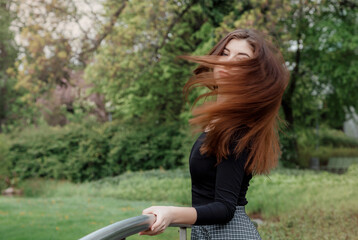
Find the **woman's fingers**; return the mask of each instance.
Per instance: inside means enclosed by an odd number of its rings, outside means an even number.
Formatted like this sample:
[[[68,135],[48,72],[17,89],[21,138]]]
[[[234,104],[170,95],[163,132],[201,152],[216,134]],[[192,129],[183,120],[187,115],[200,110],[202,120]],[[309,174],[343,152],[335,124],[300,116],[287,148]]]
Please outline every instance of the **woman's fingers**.
[[[157,218],[155,222],[151,227],[151,230],[154,231],[158,229],[159,229],[159,227],[164,225],[163,220],[164,219],[160,216],[157,216]]]
[[[151,208],[144,209],[142,213],[145,214],[154,214],[156,217],[155,221],[151,227],[151,230],[154,231],[156,230],[154,229],[158,229],[159,226],[163,225],[163,219],[164,221],[162,214],[160,214],[160,211],[155,207],[149,207]]]
[[[143,214],[154,214],[156,217],[155,221],[151,227],[150,225],[150,229],[147,230],[140,233],[140,235],[156,235],[161,233],[165,231],[166,227],[171,223],[170,215],[171,216],[170,208],[165,206],[152,206],[142,211]]]
[[[165,231],[166,227],[166,224],[161,220],[163,219],[158,218],[156,222],[147,230],[140,233],[138,234],[143,235],[156,235],[161,233]]]
[[[164,232],[165,230],[166,229],[162,229],[159,231],[155,231],[147,230],[139,233],[139,235],[148,235],[152,236],[160,234]]]
[[[152,214],[153,212],[153,207],[151,207],[144,209],[142,212],[142,214]]]

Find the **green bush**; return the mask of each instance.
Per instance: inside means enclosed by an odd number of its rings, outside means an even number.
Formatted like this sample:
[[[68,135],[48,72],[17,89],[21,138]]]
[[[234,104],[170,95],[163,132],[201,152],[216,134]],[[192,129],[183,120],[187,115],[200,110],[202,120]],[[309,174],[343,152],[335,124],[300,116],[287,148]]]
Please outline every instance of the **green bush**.
[[[323,129],[320,134],[320,144],[326,146],[335,147],[354,148],[358,148],[358,140],[354,138],[348,136],[344,134],[344,132],[338,130],[330,129]]]
[[[107,157],[109,150],[109,142],[112,136],[105,133],[105,128],[97,127],[93,127],[86,129],[81,129],[83,134],[77,141],[72,143],[76,146],[76,150],[68,154],[67,161],[64,162],[65,168],[66,178],[72,181],[77,182],[82,182],[82,181],[99,179],[106,176],[113,176],[115,173],[111,164],[107,161]],[[67,139],[71,139],[68,136]]]
[[[165,124],[157,126],[129,126],[112,123],[100,124],[73,124],[62,127],[42,127],[25,131],[12,136],[13,137],[8,156],[13,171],[22,178],[42,177],[58,179],[68,179],[75,182],[81,182],[89,180],[94,180],[109,176],[113,176],[128,170],[134,171],[158,168],[171,169],[183,164],[184,151],[182,149],[187,141],[187,137],[180,129],[178,125],[172,124]]]
[[[326,166],[328,163],[329,158],[336,157],[358,157],[358,149],[354,148],[334,148],[325,146],[321,146],[319,149],[315,150],[311,150],[308,148],[305,149],[300,151],[300,162],[302,167],[308,168],[309,166],[310,160],[313,156],[319,158],[320,164],[322,166]]]
[[[342,131],[331,129],[323,128],[319,131],[319,135],[318,140],[315,130],[311,129],[301,129],[298,133],[298,141],[299,153],[298,158],[300,167],[307,168],[310,166],[310,162],[311,158],[315,157],[319,158],[321,165],[327,165],[329,158],[334,157],[358,157],[358,142],[357,140],[346,135]],[[315,147],[318,146],[318,149]]]
[[[74,145],[72,140],[66,141],[66,137],[72,131],[68,128],[48,127],[42,127],[38,129],[29,129],[14,136],[10,149],[9,157],[12,163],[14,171],[23,178],[32,177],[50,177],[58,179],[63,178],[64,168],[63,164],[66,160],[70,152],[75,151],[78,144]],[[77,132],[74,128],[72,132]]]
[[[4,135],[2,134],[0,134],[0,190],[4,189],[4,188],[8,187],[9,183],[8,181],[10,180],[9,178],[11,173],[10,172],[10,162],[8,158],[9,139]]]
[[[186,136],[180,132],[178,126],[172,125],[161,125],[163,126],[147,127],[139,127],[127,128],[126,131],[118,132],[113,138],[110,143],[111,150],[108,157],[108,161],[114,164],[117,168],[121,168],[118,172],[142,170],[146,170],[161,167],[165,169],[171,169],[183,164],[182,160],[184,156],[183,149],[183,144],[185,141]]]
[[[295,132],[291,131],[287,131],[280,134],[280,144],[282,155],[281,153],[280,162],[283,167],[295,167],[297,156],[297,151],[295,145],[295,141],[297,141],[297,135]]]

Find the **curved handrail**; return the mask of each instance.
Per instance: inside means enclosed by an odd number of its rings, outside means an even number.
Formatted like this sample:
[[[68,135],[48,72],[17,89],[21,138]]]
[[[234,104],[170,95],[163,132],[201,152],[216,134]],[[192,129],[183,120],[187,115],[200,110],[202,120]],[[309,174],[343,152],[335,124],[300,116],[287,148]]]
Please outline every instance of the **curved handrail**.
[[[155,217],[152,213],[147,215],[143,215],[130,218],[111,224],[87,235],[79,240],[114,240],[123,239],[127,237],[140,232],[148,229],[155,221]]]
[[[151,214],[145,214],[147,215],[142,215],[126,219],[112,224],[95,231],[83,237],[78,240],[116,240],[123,239],[134,234],[147,230],[155,221],[155,215]],[[171,224],[170,227],[178,227],[182,230],[184,230],[179,233],[184,235],[183,231],[186,231],[186,228],[190,228],[192,225],[184,224]],[[186,237],[186,232],[185,235]]]

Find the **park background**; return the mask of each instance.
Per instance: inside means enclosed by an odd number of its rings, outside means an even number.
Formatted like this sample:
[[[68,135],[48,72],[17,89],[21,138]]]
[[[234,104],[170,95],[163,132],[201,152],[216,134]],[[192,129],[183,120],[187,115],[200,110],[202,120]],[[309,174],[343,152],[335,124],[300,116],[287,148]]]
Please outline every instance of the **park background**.
[[[0,239],[77,239],[95,230],[120,220],[141,214],[142,209],[152,205],[174,205],[189,206],[191,201],[188,156],[196,136],[191,135],[189,122],[193,100],[206,89],[194,89],[186,103],[181,91],[196,65],[176,57],[185,54],[204,55],[227,33],[237,28],[255,28],[269,35],[282,51],[290,74],[290,83],[283,98],[280,116],[288,123],[280,134],[282,154],[278,168],[267,176],[256,176],[252,181],[248,193],[247,211],[251,217],[264,221],[257,227],[263,239],[358,239],[358,169],[357,165],[358,149],[357,117],[358,99],[358,3],[354,0],[143,0],[0,0],[0,190],[11,187],[21,195],[16,197],[0,196]],[[155,237],[133,236],[128,239],[178,239],[177,229],[170,228],[163,234]]]

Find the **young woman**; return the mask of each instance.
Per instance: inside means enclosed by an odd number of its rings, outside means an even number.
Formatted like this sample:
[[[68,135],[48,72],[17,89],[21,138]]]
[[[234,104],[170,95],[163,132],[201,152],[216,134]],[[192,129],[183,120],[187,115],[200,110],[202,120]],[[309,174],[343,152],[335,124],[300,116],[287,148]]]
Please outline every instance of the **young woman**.
[[[199,96],[197,100],[211,96],[217,99],[206,103],[193,110],[194,118],[190,120],[191,124],[198,126],[202,132],[192,148],[189,161],[192,184],[192,207],[154,206],[143,210],[143,214],[156,214],[156,221],[149,230],[139,233],[143,235],[155,235],[163,232],[170,223],[193,224],[191,239],[261,239],[256,229],[245,212],[245,206],[248,202],[245,197],[252,176],[256,174],[266,174],[276,166],[280,152],[278,137],[278,113],[284,91],[288,83],[289,75],[281,55],[277,49],[261,34],[254,30],[239,29],[230,33],[219,42],[210,52],[207,56],[197,57],[183,57],[200,64],[194,71],[194,75],[186,84],[183,91],[187,94],[193,87],[206,86],[210,91]]]

